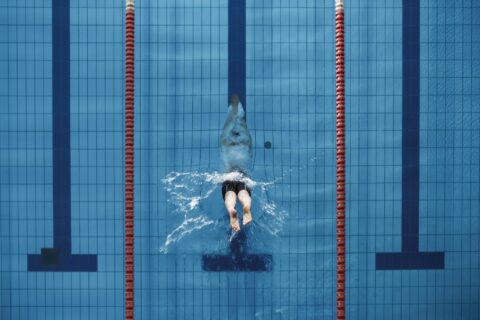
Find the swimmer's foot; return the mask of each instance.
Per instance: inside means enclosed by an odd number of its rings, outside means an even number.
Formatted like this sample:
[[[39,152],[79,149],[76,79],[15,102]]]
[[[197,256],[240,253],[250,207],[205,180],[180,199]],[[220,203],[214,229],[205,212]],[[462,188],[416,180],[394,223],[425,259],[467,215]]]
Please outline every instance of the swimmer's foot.
[[[235,210],[230,213],[230,221],[231,227],[234,232],[238,232],[240,231],[240,227],[239,222],[237,217],[237,213]]]
[[[245,226],[252,222],[252,217],[250,209],[246,207],[244,207],[243,210],[243,225]]]

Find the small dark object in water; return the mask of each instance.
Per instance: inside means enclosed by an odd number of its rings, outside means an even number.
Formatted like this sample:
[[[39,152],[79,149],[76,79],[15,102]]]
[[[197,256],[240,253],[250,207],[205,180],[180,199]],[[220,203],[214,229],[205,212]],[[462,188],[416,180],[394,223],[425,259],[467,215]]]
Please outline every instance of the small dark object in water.
[[[266,149],[270,149],[272,147],[272,143],[270,141],[266,141],[264,144],[264,146]]]

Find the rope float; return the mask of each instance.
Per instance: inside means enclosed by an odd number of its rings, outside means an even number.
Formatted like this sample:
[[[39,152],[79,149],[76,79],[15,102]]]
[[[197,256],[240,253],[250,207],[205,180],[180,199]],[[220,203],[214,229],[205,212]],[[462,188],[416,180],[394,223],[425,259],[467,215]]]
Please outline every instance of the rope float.
[[[337,196],[336,201],[336,223],[337,245],[337,288],[336,293],[337,315],[337,319],[341,320],[345,319],[345,90],[344,67],[344,0],[336,0],[336,18],[335,16],[336,50],[336,189]]]
[[[134,0],[126,0],[126,21],[125,25],[126,31],[125,58],[125,233],[124,235],[125,255],[125,320],[134,320]]]

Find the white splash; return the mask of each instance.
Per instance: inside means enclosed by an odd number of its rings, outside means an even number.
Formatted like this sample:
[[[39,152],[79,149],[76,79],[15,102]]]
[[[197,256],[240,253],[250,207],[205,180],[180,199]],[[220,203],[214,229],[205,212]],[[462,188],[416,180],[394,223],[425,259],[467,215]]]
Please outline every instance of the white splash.
[[[269,189],[277,184],[281,183],[284,178],[298,176],[299,172],[315,162],[317,158],[312,158],[308,163],[300,167],[287,170],[280,176],[272,180],[262,181],[257,181],[238,172],[221,173],[216,171],[210,172],[170,172],[162,181],[164,186],[169,195],[168,201],[174,205],[175,209],[169,216],[169,220],[181,220],[177,226],[170,231],[160,249],[161,253],[166,253],[176,244],[191,237],[186,236],[199,235],[194,239],[190,239],[192,243],[189,249],[200,246],[204,247],[209,244],[218,245],[218,241],[225,245],[224,235],[230,228],[220,191],[222,183],[227,180],[243,181],[252,191],[252,213],[254,218],[250,230],[250,242],[255,243],[256,247],[268,246],[273,243],[272,238],[280,235],[288,218],[288,212],[284,209],[269,196]]]
[[[168,235],[164,244],[160,249],[160,252],[167,253],[169,246],[175,242],[180,240],[187,235],[195,231],[195,230],[199,230],[206,226],[213,224],[215,222],[212,220],[210,220],[204,216],[199,216],[192,218],[188,218],[183,221],[181,225],[176,228]]]
[[[187,236],[202,230],[205,236],[203,239],[208,239],[206,231],[207,227],[218,233],[217,227],[227,231],[230,227],[227,219],[227,215],[220,193],[221,184],[227,180],[243,181],[252,191],[252,211],[254,215],[254,229],[262,229],[255,232],[274,236],[278,236],[288,215],[286,211],[280,208],[277,204],[267,197],[267,188],[273,185],[275,181],[256,181],[238,172],[222,173],[216,172],[171,172],[162,181],[170,197],[168,201],[175,206],[173,219],[183,216],[183,221],[168,234],[164,243],[159,251],[166,254],[172,246]]]

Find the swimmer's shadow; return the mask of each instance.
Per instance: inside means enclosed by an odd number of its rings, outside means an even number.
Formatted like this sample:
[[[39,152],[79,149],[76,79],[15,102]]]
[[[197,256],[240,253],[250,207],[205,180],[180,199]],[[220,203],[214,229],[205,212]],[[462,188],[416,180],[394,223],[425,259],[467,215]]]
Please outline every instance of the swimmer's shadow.
[[[242,271],[253,272],[270,271],[272,263],[272,256],[267,254],[247,254],[247,233],[244,228],[231,238],[229,246],[230,254],[224,255],[212,254],[202,255],[202,267],[204,271],[216,272],[225,271]]]

